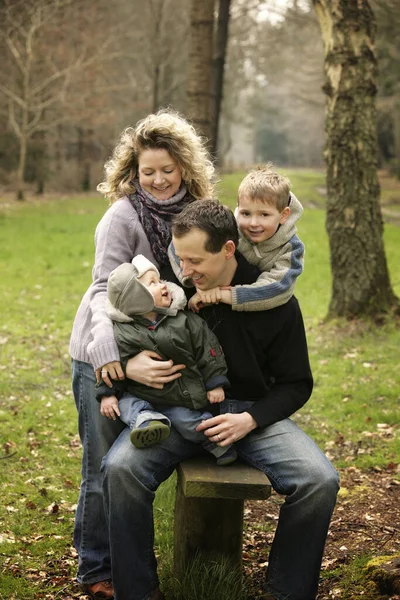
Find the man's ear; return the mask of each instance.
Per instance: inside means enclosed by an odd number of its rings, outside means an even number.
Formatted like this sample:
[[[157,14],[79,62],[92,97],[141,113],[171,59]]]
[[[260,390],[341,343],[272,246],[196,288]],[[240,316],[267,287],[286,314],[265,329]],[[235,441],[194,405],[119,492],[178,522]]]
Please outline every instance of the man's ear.
[[[286,222],[290,214],[290,207],[287,207],[282,211],[281,216],[279,223],[282,225]]]
[[[236,248],[234,241],[230,240],[229,240],[225,243],[224,247],[225,253],[225,258],[228,259],[232,258],[234,256]]]

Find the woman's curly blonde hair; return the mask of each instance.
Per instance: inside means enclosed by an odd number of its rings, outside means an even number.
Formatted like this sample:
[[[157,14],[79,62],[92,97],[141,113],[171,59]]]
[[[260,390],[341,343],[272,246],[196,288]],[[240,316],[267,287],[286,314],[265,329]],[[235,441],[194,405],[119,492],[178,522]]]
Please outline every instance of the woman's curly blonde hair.
[[[170,109],[162,109],[155,114],[151,114],[139,121],[135,127],[128,127],[123,131],[110,159],[105,164],[106,180],[97,186],[97,190],[106,196],[112,203],[124,196],[135,192],[133,180],[137,175],[138,161],[140,152],[146,149],[165,149],[180,167],[183,181],[186,185],[189,192],[196,200],[213,197],[213,181],[215,170],[204,142],[192,125],[177,112]]]

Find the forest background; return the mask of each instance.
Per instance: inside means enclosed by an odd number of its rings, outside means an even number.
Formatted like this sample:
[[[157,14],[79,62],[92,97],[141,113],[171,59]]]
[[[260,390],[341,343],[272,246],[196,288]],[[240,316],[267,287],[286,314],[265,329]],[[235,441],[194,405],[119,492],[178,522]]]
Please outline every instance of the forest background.
[[[90,191],[102,178],[102,167],[122,129],[160,107],[171,106],[184,113],[187,107],[190,45],[190,19],[191,3],[187,0],[122,0],[89,2],[81,0],[1,0],[0,5],[0,47],[2,58],[0,79],[0,191],[14,190],[19,169],[30,191],[41,193],[48,191]],[[227,170],[245,166],[270,159],[279,165],[322,167],[324,141],[323,44],[315,12],[310,0],[233,0],[230,4],[229,36],[226,51],[218,150],[221,165]],[[400,5],[396,0],[371,0],[377,23],[376,53],[379,65],[378,100],[379,165],[400,175],[400,51],[399,47]],[[214,55],[214,67],[221,58]]]

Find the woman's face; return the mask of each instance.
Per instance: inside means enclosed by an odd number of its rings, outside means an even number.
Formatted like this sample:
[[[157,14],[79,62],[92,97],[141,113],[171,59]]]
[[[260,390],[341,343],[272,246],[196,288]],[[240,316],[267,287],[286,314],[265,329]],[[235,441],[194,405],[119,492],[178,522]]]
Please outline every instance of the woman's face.
[[[182,181],[181,170],[177,163],[165,149],[145,149],[140,153],[138,163],[138,176],[139,182],[142,188],[160,201],[170,199],[178,190]]]

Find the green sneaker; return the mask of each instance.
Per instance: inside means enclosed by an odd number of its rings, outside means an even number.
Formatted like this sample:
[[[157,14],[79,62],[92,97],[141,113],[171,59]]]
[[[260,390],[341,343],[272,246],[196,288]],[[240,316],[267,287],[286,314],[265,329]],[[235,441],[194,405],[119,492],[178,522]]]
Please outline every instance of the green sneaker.
[[[138,428],[135,428],[131,431],[130,436],[131,443],[137,448],[144,448],[158,443],[168,438],[170,434],[170,428],[167,424],[157,420],[144,421]]]

